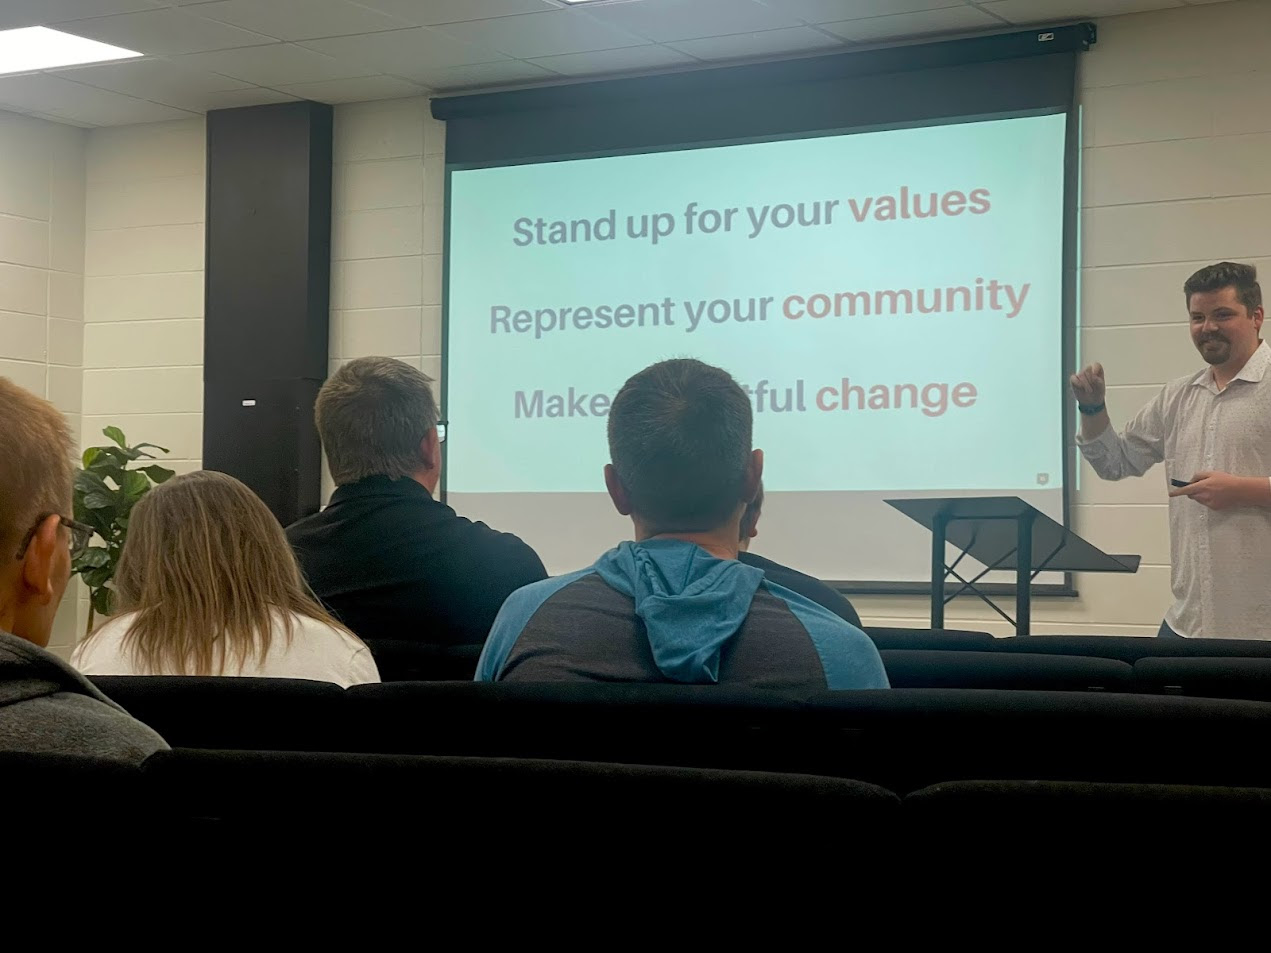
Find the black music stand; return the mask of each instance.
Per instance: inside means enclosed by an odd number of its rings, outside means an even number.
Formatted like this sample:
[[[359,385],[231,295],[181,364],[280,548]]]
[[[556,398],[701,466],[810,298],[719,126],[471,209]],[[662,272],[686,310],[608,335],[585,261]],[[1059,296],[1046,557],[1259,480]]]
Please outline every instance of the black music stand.
[[[1031,582],[1041,571],[1137,572],[1140,555],[1108,555],[1018,497],[908,499],[885,500],[890,505],[932,531],[931,568],[931,628],[943,628],[945,604],[968,590],[980,598],[1015,627],[1017,636],[1030,634]],[[1014,620],[975,585],[989,572],[1014,565],[1016,575],[1016,611]],[[968,555],[987,567],[968,582],[956,571],[960,560]],[[951,566],[946,563],[946,542],[962,550]],[[950,575],[963,585],[951,595],[945,596],[945,583]]]

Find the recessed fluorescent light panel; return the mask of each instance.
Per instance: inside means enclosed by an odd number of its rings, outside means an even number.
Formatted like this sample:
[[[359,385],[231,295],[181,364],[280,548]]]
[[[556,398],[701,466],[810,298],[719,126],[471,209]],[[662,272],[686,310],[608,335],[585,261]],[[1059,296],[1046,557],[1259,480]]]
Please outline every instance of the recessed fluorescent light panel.
[[[43,27],[28,27],[0,31],[0,74],[9,74],[136,57],[144,54]]]
[[[561,0],[559,1],[568,4],[579,4],[591,2],[599,2],[599,0]]]

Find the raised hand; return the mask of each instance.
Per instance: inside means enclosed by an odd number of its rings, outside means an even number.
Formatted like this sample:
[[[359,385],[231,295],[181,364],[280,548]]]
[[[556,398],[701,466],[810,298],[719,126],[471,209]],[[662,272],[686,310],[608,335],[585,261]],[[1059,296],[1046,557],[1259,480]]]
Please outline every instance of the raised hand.
[[[1081,371],[1071,376],[1070,381],[1071,390],[1074,397],[1079,404],[1091,406],[1096,406],[1105,402],[1106,386],[1104,375],[1104,370],[1101,364],[1095,363],[1086,367]]]

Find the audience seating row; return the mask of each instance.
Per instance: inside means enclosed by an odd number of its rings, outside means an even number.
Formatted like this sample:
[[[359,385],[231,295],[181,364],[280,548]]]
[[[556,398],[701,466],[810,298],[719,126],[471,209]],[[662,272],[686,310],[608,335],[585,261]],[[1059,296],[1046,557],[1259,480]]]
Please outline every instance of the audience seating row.
[[[1038,635],[998,638],[986,632],[946,629],[942,630],[870,627],[866,630],[880,650],[900,649],[964,650],[1109,658],[1131,663],[1146,658],[1230,657],[1271,658],[1271,641],[1255,639],[1198,639],[1087,635]]]
[[[800,773],[867,781],[903,794],[944,781],[1044,778],[1057,780],[1271,787],[1271,762],[1249,755],[1261,750],[1271,728],[1271,703],[1111,693],[927,689],[822,693],[807,697],[724,688],[659,685],[546,685],[451,683],[399,683],[341,688],[323,683],[281,680],[166,678],[98,678],[103,690],[178,747],[525,758]]]
[[[1271,701],[1271,658],[1186,656],[1141,658],[1131,663],[1117,659],[1015,652],[907,650],[882,650],[880,654],[894,688],[973,688],[1066,691],[1114,691]]]
[[[215,838],[228,834],[258,845],[324,831],[338,806],[360,805],[338,832],[340,840],[407,846],[581,846],[595,836],[624,857],[648,835],[683,848],[702,838],[696,849],[716,847],[721,838],[747,850],[779,844],[791,853],[815,854],[839,844],[886,844],[904,827],[955,832],[971,818],[978,822],[962,832],[971,840],[1018,831],[1020,822],[1130,824],[1156,810],[1173,825],[1195,821],[1265,821],[1271,814],[1271,788],[1022,780],[941,782],[901,796],[883,786],[850,779],[810,775],[543,760],[174,749],[154,755],[141,768],[126,768],[88,758],[0,753],[0,776],[22,778],[23,797],[38,791],[46,808],[70,807],[90,792],[95,813],[120,825],[139,817],[173,835],[186,826]],[[269,792],[267,805],[251,792]]]
[[[1065,670],[1060,663],[1043,664],[1036,659],[1046,656],[1109,660],[1129,665],[1146,658],[1232,658],[1271,659],[1271,642],[1235,639],[1209,639],[1201,640],[1108,636],[1037,636],[997,638],[987,632],[947,629],[867,628],[867,632],[881,651],[893,683],[910,687],[938,687],[960,684],[964,687],[1011,687],[1014,673],[1036,673],[1033,681],[1025,680],[1019,687],[1079,690],[1091,686],[1126,691],[1131,679],[1127,669],[1111,666],[1095,667],[1086,662]],[[373,641],[371,648],[384,681],[432,681],[472,679],[480,652],[479,646],[437,647],[409,641]],[[895,652],[994,653],[1003,659],[995,664],[983,659],[959,661],[936,656],[888,655]],[[1014,664],[1007,659],[1016,654],[1030,657]],[[969,680],[959,682],[957,672],[968,673]],[[1090,679],[1089,686],[1080,686],[1082,679]]]

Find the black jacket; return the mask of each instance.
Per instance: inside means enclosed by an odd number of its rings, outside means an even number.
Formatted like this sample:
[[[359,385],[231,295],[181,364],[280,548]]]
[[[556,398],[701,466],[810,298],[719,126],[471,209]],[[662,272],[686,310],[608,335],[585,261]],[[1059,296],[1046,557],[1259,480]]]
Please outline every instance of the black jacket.
[[[374,477],[336,489],[326,510],[294,523],[286,532],[308,581],[321,602],[363,640],[407,640],[443,646],[482,645],[505,598],[521,586],[547,578],[539,556],[519,538],[458,516],[449,506],[434,500],[425,488],[413,480]]]
[[[841,594],[820,580],[750,552],[740,552],[738,558],[740,562],[763,570],[767,579],[774,583],[806,597],[858,628],[862,628],[861,619],[851,603]]]

